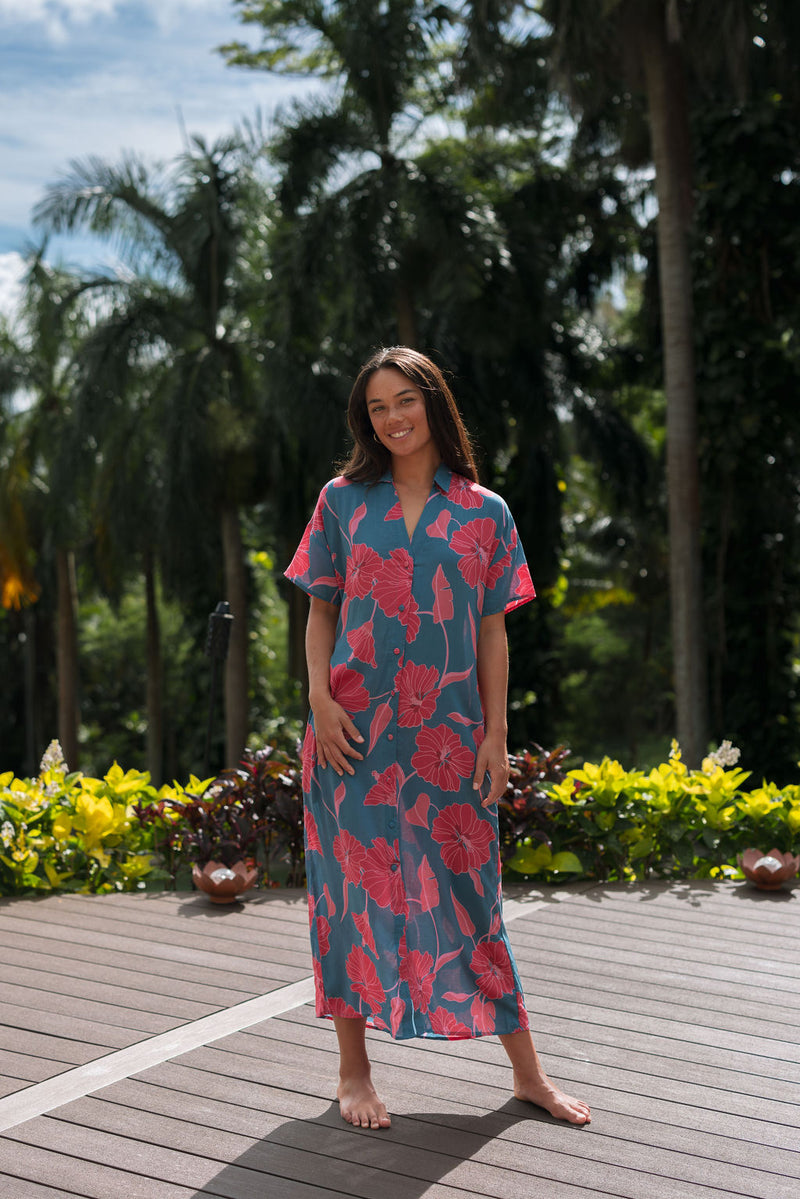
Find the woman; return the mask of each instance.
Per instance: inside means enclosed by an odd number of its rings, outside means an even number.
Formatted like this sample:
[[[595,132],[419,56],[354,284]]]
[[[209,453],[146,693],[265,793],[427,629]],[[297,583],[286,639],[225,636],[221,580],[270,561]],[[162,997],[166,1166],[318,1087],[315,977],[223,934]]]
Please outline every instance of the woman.
[[[361,369],[350,398],[347,421],[356,444],[340,475],[326,485],[286,575],[312,597],[306,639],[311,714],[303,754],[308,887],[317,1015],[333,1018],[340,1049],[339,1103],[344,1120],[361,1127],[388,1128],[390,1116],[373,1088],[365,1041],[366,1025],[387,1030],[396,1038],[499,1035],[513,1067],[515,1095],[577,1125],[590,1122],[588,1105],[563,1094],[547,1079],[533,1047],[519,979],[502,920],[496,805],[508,782],[506,739],[507,647],[503,614],[535,597],[512,517],[502,498],[479,486],[469,440],[449,388],[435,363],[410,348],[378,350]]]

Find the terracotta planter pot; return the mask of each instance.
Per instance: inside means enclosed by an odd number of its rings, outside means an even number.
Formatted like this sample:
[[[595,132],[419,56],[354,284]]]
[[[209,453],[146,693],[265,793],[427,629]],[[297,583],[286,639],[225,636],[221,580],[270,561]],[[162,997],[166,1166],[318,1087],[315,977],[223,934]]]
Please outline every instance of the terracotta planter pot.
[[[784,882],[794,877],[800,867],[800,857],[774,849],[770,850],[768,854],[763,854],[759,849],[751,848],[744,851],[737,859],[740,867],[748,880],[762,890],[779,890]]]
[[[257,880],[257,869],[253,868],[241,861],[235,863],[230,867],[226,867],[222,862],[210,861],[201,867],[195,863],[193,867],[192,875],[195,886],[206,893],[212,903],[234,903],[241,894],[254,886]]]

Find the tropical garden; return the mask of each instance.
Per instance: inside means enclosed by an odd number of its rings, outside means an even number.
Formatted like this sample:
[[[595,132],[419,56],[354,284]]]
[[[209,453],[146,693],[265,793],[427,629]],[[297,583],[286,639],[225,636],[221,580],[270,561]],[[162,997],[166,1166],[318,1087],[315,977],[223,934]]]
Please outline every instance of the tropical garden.
[[[7,696],[0,710],[0,892],[31,887],[124,888],[152,876],[155,847],[165,876],[200,852],[196,804],[224,811],[252,802],[264,876],[302,878],[302,835],[298,841],[296,747],[304,716],[304,597],[281,578],[318,493],[347,447],[343,415],[351,378],[373,345],[402,342],[432,353],[446,366],[481,455],[482,478],[511,504],[540,598],[511,619],[510,745],[518,754],[501,817],[504,861],[520,874],[579,872],[600,878],[732,872],[745,847],[797,849],[799,830],[800,411],[798,407],[800,16],[790,0],[570,0],[429,3],[404,0],[234,0],[243,39],[220,49],[233,70],[282,72],[318,85],[268,122],[257,114],[213,145],[194,137],[172,163],[125,155],[64,163],[34,212],[42,241],[30,255],[20,312],[0,327],[0,652]],[[94,273],[51,261],[48,237],[88,232],[106,240],[120,267]],[[219,702],[213,701],[206,621],[221,598],[234,613]],[[742,766],[715,745],[738,746]]]

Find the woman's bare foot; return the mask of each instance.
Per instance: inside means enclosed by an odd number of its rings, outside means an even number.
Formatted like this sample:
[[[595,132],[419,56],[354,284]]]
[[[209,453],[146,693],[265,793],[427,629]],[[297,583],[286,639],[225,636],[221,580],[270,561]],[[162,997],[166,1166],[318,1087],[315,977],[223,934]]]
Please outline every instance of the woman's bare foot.
[[[590,1107],[584,1102],[562,1092],[544,1074],[538,1079],[522,1080],[514,1071],[514,1094],[517,1099],[535,1104],[543,1108],[556,1118],[578,1125],[588,1125],[591,1121]]]
[[[343,1119],[352,1125],[358,1127],[377,1129],[390,1128],[391,1121],[386,1108],[373,1087],[369,1075],[356,1077],[340,1078],[337,1094]]]

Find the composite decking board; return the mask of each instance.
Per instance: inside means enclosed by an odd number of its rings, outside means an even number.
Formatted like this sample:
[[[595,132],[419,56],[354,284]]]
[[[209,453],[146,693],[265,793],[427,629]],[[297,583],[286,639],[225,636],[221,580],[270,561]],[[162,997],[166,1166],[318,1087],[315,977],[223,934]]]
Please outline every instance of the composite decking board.
[[[105,967],[114,968],[114,963],[119,963],[118,969],[131,973],[159,975],[179,983],[202,985],[217,976],[228,981],[235,979],[244,999],[260,992],[263,983],[282,986],[289,976],[303,975],[303,971],[289,970],[284,967],[274,968],[267,960],[254,964],[250,962],[247,970],[242,969],[246,965],[237,958],[238,966],[232,968],[231,959],[193,954],[198,964],[187,963],[185,954],[171,955],[166,947],[160,946],[158,954],[148,955],[131,952],[128,943],[123,957],[120,957],[120,943],[114,939],[109,945],[98,946],[52,938],[37,937],[34,945],[25,934],[5,934],[0,925],[0,948],[4,951],[10,948],[23,952],[31,959],[37,956],[43,960],[57,957],[78,967],[81,962],[98,963]]]
[[[125,987],[128,991],[147,996],[182,999],[189,994],[194,1002],[207,1005],[208,1009],[234,1005],[261,992],[252,986],[248,988],[213,985],[201,980],[202,974],[187,987],[187,981],[176,977],[161,963],[157,963],[165,973],[155,973],[150,965],[145,970],[128,968],[128,956],[117,956],[113,964],[99,964],[85,959],[77,960],[73,957],[55,957],[51,954],[42,954],[6,949],[2,954],[4,966],[15,981],[24,981],[23,971],[35,972],[39,979],[44,975],[56,975],[79,987],[83,983],[91,984],[95,995],[99,986]],[[54,989],[70,986],[69,982],[55,984]]]
[[[582,1086],[601,1071],[606,1084],[629,1092],[647,1087],[650,1094],[660,1094],[669,1100],[680,1096],[682,1101],[710,1107],[718,1111],[729,1111],[755,1119],[765,1119],[767,1106],[772,1106],[771,1120],[793,1127],[800,1122],[800,1097],[797,1086],[782,1082],[773,1082],[769,1088],[763,1078],[756,1087],[743,1090],[747,1075],[721,1075],[719,1071],[696,1072],[697,1077],[691,1077],[689,1070],[671,1075],[596,1059],[589,1063],[579,1058],[555,1058],[549,1068],[559,1076],[575,1078],[574,1067],[584,1067],[577,1075]],[[461,1081],[492,1085],[499,1089],[509,1085],[508,1067],[502,1050],[493,1045],[498,1050],[493,1061],[474,1057],[452,1059],[451,1073]],[[380,1042],[373,1042],[370,1047],[373,1063],[386,1060],[422,1075],[441,1071],[444,1065],[441,1056],[413,1046],[403,1046],[402,1056],[393,1050],[382,1054]],[[243,1032],[217,1043],[217,1048],[261,1060],[262,1056],[258,1049],[250,1049],[255,1038]],[[270,1038],[271,1047],[265,1056],[287,1060],[280,1038]],[[315,1054],[328,1051],[308,1042],[303,1045],[304,1051]]]
[[[518,940],[511,938],[519,970],[528,976],[527,986],[548,987],[556,983],[566,988],[585,986],[587,979],[597,992],[647,998],[656,989],[665,1002],[689,1003],[693,1008],[712,1007],[716,1010],[733,1011],[742,1006],[751,1012],[757,1008],[775,1016],[780,1024],[789,1004],[796,1011],[800,1006],[800,995],[793,999],[792,993],[774,990],[766,984],[759,985],[753,980],[762,976],[744,976],[739,983],[710,983],[695,976],[677,975],[672,971],[641,970],[632,963],[624,967],[618,963],[611,967],[598,962],[590,972],[584,965],[580,953],[534,953],[521,947]]]
[[[762,957],[765,943],[776,953],[784,952],[790,954],[793,948],[790,936],[786,933],[780,936],[774,927],[757,931],[724,927],[720,922],[679,919],[666,920],[652,912],[644,913],[641,908],[628,908],[623,912],[616,912],[613,918],[606,918],[604,908],[591,909],[577,901],[556,910],[518,918],[527,921],[535,921],[539,928],[558,926],[580,935],[585,933],[591,936],[601,934],[616,938],[633,938],[673,950],[677,949],[703,947],[711,942],[726,948],[735,946],[737,955],[745,959]],[[784,919],[788,914],[782,911]]]
[[[50,1189],[56,1191],[60,1199],[76,1195],[83,1199],[194,1199],[196,1188],[171,1181],[167,1183],[151,1177],[134,1174],[119,1168],[33,1144],[20,1147],[20,1143],[0,1136],[0,1178],[8,1178],[14,1184],[19,1179],[31,1185],[38,1183],[43,1187],[42,1199],[49,1199]],[[9,1189],[2,1199],[18,1199],[19,1192]],[[36,1199],[36,1191],[30,1191],[31,1195]]]
[[[4,1004],[0,1010],[3,1024],[13,1028],[71,1039],[106,1050],[121,1049],[148,1038],[145,1032],[107,1024],[100,1025],[88,1020],[47,1011]]]
[[[179,1112],[181,1120],[201,1128],[212,1126],[252,1136],[259,1134],[265,1112],[286,1120],[317,1119],[330,1109],[330,1091],[313,1080],[298,1078],[305,1091],[292,1091],[273,1085],[247,1083],[234,1079],[222,1098],[208,1098],[204,1089],[205,1075],[170,1062],[143,1075],[105,1088],[97,1097],[125,1108],[172,1116]],[[623,1143],[621,1152],[640,1152],[643,1145],[701,1159],[706,1170],[710,1162],[794,1177],[798,1167],[798,1154],[706,1134],[700,1139],[693,1131],[602,1113],[591,1127],[590,1143],[565,1141],[574,1131],[554,1121],[536,1120],[532,1136],[539,1147],[558,1149],[595,1154],[597,1137]],[[482,1115],[451,1098],[444,1111],[425,1095],[406,1096],[403,1092],[391,1096],[393,1113],[430,1124],[457,1136],[477,1131],[486,1136],[496,1136],[514,1144],[527,1143],[526,1124],[500,1109]],[[340,1118],[337,1112],[329,1114],[329,1122],[338,1125]]]
[[[121,939],[152,948],[159,945],[190,950],[199,950],[210,955],[229,954],[231,947],[245,961],[261,961],[262,948],[249,937],[227,937],[222,930],[215,928],[213,934],[207,929],[195,931],[182,922],[178,929],[166,929],[159,926],[147,927],[147,939],[142,939],[142,921],[110,922],[97,917],[81,915],[80,930],[85,933],[112,937],[118,945]],[[270,959],[279,964],[302,966],[306,965],[306,954],[299,948],[300,940],[299,936],[293,949],[270,946]],[[74,918],[67,910],[52,908],[47,923],[48,929],[59,928],[75,932]],[[16,918],[6,918],[3,923],[21,932],[20,925],[38,926],[39,922],[30,920],[24,913]]]
[[[0,1075],[5,1081],[12,1077],[23,1086],[50,1078],[64,1070],[64,1065],[58,1062],[48,1061],[44,1058],[12,1051],[0,1050]]]
[[[371,1159],[393,1174],[431,1181],[445,1177],[455,1179],[466,1168],[471,1184],[487,1195],[498,1182],[497,1170],[522,1176],[516,1181],[531,1185],[531,1179],[570,1177],[581,1186],[593,1181],[599,1168],[608,1182],[626,1181],[635,1195],[634,1181],[653,1198],[661,1194],[672,1199],[674,1183],[694,1183],[713,1193],[737,1192],[754,1195],[761,1193],[765,1180],[763,1172],[717,1162],[713,1188],[707,1188],[707,1167],[691,1155],[649,1148],[645,1166],[639,1146],[612,1143],[610,1139],[592,1138],[565,1127],[558,1128],[546,1148],[541,1143],[542,1123],[520,1114],[520,1134],[513,1142],[498,1136],[450,1126],[445,1139],[440,1128],[408,1116],[396,1116],[392,1129],[382,1135],[378,1151],[343,1125],[338,1116],[329,1110],[320,1119],[287,1121],[281,1114],[262,1115],[262,1128],[241,1134],[221,1128],[216,1121],[208,1126],[202,1139],[203,1156],[238,1162],[260,1172],[269,1168],[274,1145],[367,1165]],[[182,1152],[194,1153],[198,1142],[196,1126],[167,1113],[154,1114],[109,1103],[99,1098],[89,1098],[64,1106],[53,1117],[91,1130]],[[773,1172],[769,1179],[770,1192],[777,1199],[796,1199],[796,1183]]]
[[[0,1172],[0,1199],[86,1199],[86,1192],[66,1191],[62,1186],[57,1189],[41,1183],[15,1177]],[[111,1199],[108,1195],[104,1199]]]
[[[131,988],[121,982],[114,984],[105,983],[89,978],[78,978],[42,970],[14,967],[7,975],[14,985],[44,992],[48,994],[91,1001],[115,1007],[131,1009],[134,1005],[136,1010],[156,1016],[168,1016],[188,1022],[200,1018],[229,1004],[203,1002],[180,995],[165,996],[158,992],[154,993],[146,988]]]
[[[4,1020],[0,1027],[0,1048],[14,1050],[60,1064],[65,1069],[92,1061],[108,1052],[108,1048],[88,1044],[78,1041],[34,1031],[9,1026],[5,1020],[4,1012],[0,1008],[0,1016]]]
[[[139,938],[127,938],[125,945],[126,952],[146,959],[151,958],[200,967],[204,972],[219,971],[229,971],[234,975],[254,976],[257,967],[263,969],[265,978],[273,981],[279,986],[286,982],[294,982],[309,972],[308,960],[301,966],[286,966],[273,961],[263,962],[254,956],[242,957],[219,951],[212,951],[167,942],[162,944]],[[62,926],[58,934],[58,942],[63,945],[69,942],[83,950],[84,945],[120,953],[120,941],[118,937],[94,932],[83,927]],[[24,921],[5,920],[4,924],[8,927],[16,923],[12,931],[28,936]]]
[[[764,892],[744,883],[714,883],[705,891],[696,890],[689,895],[682,892],[680,884],[662,879],[645,893],[638,884],[609,884],[597,883],[579,894],[572,895],[572,901],[576,907],[585,910],[596,909],[602,905],[609,920],[625,909],[642,911],[651,919],[687,919],[693,922],[707,922],[712,919],[729,928],[737,928],[751,936],[761,929],[765,931],[771,927],[778,936],[782,931],[771,923],[776,913],[791,907],[800,899],[800,887],[797,883],[773,893]]]
[[[55,1015],[71,1017],[75,1016],[104,1026],[119,1027],[153,1035],[164,1033],[187,1021],[178,1017],[143,1011],[131,1003],[130,992],[127,1004],[103,1002],[5,982],[0,982],[0,1005],[10,1004]],[[198,1018],[209,1013],[200,1012]]]
[[[724,1084],[728,1088],[764,1098],[794,1103],[799,1101],[798,1070],[790,1066],[776,1075],[770,1062],[764,1058],[756,1067],[752,1057],[733,1054],[719,1055],[721,1060],[695,1062],[680,1057],[681,1045],[674,1041],[674,1052],[659,1052],[624,1045],[622,1037],[619,1044],[578,1041],[553,1035],[542,1035],[538,1029],[534,1037],[540,1054],[548,1055],[557,1061],[562,1057],[591,1062],[596,1067],[608,1066],[628,1069],[632,1072],[694,1082],[700,1085]],[[279,1017],[249,1030],[249,1034],[256,1037],[269,1037],[280,1040],[284,1036]],[[324,1029],[318,1037],[312,1029],[304,1027],[302,1036],[295,1033],[297,1043],[323,1049]],[[425,1052],[437,1053],[435,1042]],[[439,1059],[453,1055],[442,1049]]]
[[[731,1111],[729,1107],[707,1108],[702,1103],[716,1097],[706,1092],[698,1102],[691,1103],[680,1086],[673,1087],[672,1092],[650,1079],[647,1092],[643,1093],[641,1087],[614,1086],[607,1077],[608,1071],[591,1068],[582,1071],[574,1069],[576,1064],[561,1060],[551,1074],[566,1089],[580,1094],[594,1108],[627,1114],[724,1136],[732,1136],[794,1151],[800,1149],[800,1138],[796,1126],[772,1120],[772,1106],[764,1103],[761,1115]],[[498,1086],[497,1075],[479,1082],[454,1072],[450,1074],[419,1072],[372,1054],[381,1090],[390,1095],[401,1089],[414,1093],[430,1094],[446,1102],[456,1086],[460,1101],[482,1108],[499,1105],[509,1097],[511,1075]],[[238,1072],[242,1078],[262,1082],[269,1078],[270,1064],[284,1072],[292,1069],[293,1055],[281,1052],[278,1042],[273,1042],[269,1054],[258,1060],[214,1047],[194,1051],[179,1058],[180,1062],[223,1078]],[[335,1055],[304,1051],[304,1061],[310,1078],[326,1069],[335,1089]],[[749,1106],[754,1110],[759,1106],[754,1103]]]

